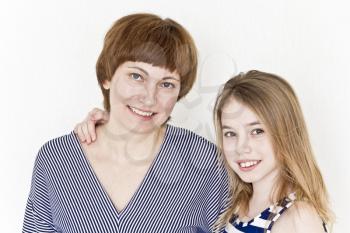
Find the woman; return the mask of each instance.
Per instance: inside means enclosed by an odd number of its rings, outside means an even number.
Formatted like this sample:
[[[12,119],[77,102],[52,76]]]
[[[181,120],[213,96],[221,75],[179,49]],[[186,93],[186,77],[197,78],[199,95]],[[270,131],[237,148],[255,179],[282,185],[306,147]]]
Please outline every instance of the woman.
[[[175,103],[189,92],[195,80],[197,68],[197,55],[195,46],[191,37],[183,27],[171,19],[162,19],[152,14],[132,14],[119,19],[108,32],[105,38],[103,49],[98,59],[96,67],[98,81],[104,97],[104,106],[109,115],[109,119],[107,123],[96,128],[96,140],[90,144],[80,144],[75,132],[49,141],[40,149],[35,164],[30,192],[25,213],[23,232],[198,232],[210,232],[216,220],[224,209],[228,192],[227,175],[223,167],[218,166],[218,154],[215,145],[190,131],[168,125],[167,122]]]
[[[266,232],[279,233],[316,233],[327,232],[327,226],[332,224],[333,215],[329,207],[328,196],[323,179],[313,155],[301,109],[296,96],[290,85],[283,79],[275,75],[258,71],[250,71],[245,74],[241,73],[227,82],[217,98],[214,110],[214,117],[219,148],[223,153],[222,161],[228,169],[230,189],[230,200],[229,207],[219,218],[216,224],[218,230],[225,226],[226,233],[262,233]],[[83,140],[93,133],[94,122],[99,122],[106,113],[96,110],[82,123],[76,126],[76,130],[80,132],[85,131],[84,135],[80,133]]]

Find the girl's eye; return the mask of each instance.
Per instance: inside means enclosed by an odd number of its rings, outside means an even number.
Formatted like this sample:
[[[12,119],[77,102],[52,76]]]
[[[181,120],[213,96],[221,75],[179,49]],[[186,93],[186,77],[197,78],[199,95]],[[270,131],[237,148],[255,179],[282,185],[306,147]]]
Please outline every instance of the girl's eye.
[[[135,73],[131,73],[130,76],[132,79],[137,81],[142,80],[142,76],[139,74]]]
[[[167,82],[165,82],[160,85],[165,88],[170,88],[168,89],[172,88],[175,88],[175,85],[173,83]]]
[[[227,137],[232,137],[236,136],[236,133],[229,131],[228,132],[224,132],[224,136]]]
[[[258,129],[260,128],[252,130],[252,134],[255,135],[260,135],[264,133],[265,131],[262,129]]]

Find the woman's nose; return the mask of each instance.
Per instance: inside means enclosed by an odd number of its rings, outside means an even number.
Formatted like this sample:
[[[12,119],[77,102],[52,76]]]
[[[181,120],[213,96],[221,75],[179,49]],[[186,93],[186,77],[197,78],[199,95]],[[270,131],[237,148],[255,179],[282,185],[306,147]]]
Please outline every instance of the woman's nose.
[[[141,97],[141,100],[144,105],[148,106],[152,106],[156,104],[156,98],[157,92],[156,87],[151,86],[147,86],[144,91],[144,92]]]

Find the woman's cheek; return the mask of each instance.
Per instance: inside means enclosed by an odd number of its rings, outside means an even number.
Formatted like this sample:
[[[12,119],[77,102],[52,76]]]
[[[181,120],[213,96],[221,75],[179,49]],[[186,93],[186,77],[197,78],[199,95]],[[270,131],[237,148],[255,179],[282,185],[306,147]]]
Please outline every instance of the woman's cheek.
[[[164,109],[166,113],[170,114],[172,111],[174,107],[177,102],[178,95],[171,94],[173,95],[165,94],[161,94],[158,96],[158,100],[162,109]]]

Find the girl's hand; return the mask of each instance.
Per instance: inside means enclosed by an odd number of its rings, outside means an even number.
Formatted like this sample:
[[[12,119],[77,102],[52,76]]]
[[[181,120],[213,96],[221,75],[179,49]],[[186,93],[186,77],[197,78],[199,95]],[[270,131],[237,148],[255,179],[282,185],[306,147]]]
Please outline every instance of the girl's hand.
[[[100,109],[96,108],[95,108],[89,112],[87,116],[83,122],[79,123],[75,126],[74,131],[78,136],[78,137],[82,143],[85,142],[88,144],[96,140],[96,125],[101,124],[108,122],[109,118],[109,113]]]

